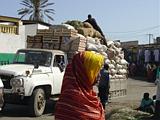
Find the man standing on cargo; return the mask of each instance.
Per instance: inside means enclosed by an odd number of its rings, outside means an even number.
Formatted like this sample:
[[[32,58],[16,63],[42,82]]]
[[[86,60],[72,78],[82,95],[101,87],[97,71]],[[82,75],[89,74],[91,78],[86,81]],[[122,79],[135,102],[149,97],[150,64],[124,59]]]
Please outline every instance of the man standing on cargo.
[[[87,22],[91,24],[95,30],[99,31],[102,36],[104,37],[104,35],[101,29],[98,25],[95,19],[93,18],[92,17],[90,13],[88,16],[88,19],[83,22]]]
[[[105,37],[101,29],[94,18],[93,19],[90,13],[88,16],[88,19],[83,22],[87,22],[91,24],[93,28],[99,32],[100,32],[101,36],[102,34],[104,44],[108,45],[106,43]]]

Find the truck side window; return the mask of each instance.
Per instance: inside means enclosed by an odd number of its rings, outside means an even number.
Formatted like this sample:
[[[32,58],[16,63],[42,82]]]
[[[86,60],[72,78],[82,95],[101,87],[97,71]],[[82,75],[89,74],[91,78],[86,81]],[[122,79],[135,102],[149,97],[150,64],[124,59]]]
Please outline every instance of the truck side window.
[[[54,67],[58,67],[58,65],[65,65],[64,56],[62,55],[55,55],[54,60],[53,68]]]

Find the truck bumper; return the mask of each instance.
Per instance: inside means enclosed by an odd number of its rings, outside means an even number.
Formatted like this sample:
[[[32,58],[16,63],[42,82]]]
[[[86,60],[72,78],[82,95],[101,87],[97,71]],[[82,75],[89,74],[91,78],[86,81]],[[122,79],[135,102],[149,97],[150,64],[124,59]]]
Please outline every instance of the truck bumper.
[[[11,93],[7,93],[5,94],[4,95],[4,99],[5,103],[14,104],[27,104],[29,100],[28,101],[27,97],[25,97],[15,93],[16,94]]]

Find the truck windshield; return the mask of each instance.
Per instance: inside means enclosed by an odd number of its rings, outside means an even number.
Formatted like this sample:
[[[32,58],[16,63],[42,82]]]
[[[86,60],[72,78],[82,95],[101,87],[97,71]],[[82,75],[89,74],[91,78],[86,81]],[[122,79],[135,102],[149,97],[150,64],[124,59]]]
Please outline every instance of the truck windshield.
[[[19,50],[16,55],[13,63],[26,64],[34,64],[32,65],[37,64],[43,66],[48,66],[46,67],[50,66],[52,58],[52,54],[53,53],[44,51],[30,50]]]

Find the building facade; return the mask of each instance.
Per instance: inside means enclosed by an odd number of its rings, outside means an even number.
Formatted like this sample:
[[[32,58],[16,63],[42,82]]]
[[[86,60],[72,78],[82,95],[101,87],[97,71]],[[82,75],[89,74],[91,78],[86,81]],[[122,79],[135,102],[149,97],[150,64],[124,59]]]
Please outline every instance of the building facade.
[[[26,48],[26,44],[27,36],[32,36],[36,35],[38,29],[49,29],[49,26],[51,25],[44,23],[34,22],[27,20],[21,21],[20,19],[12,17],[4,16],[0,16],[0,65],[3,64],[5,64],[12,63],[15,54],[17,50],[22,48]]]

